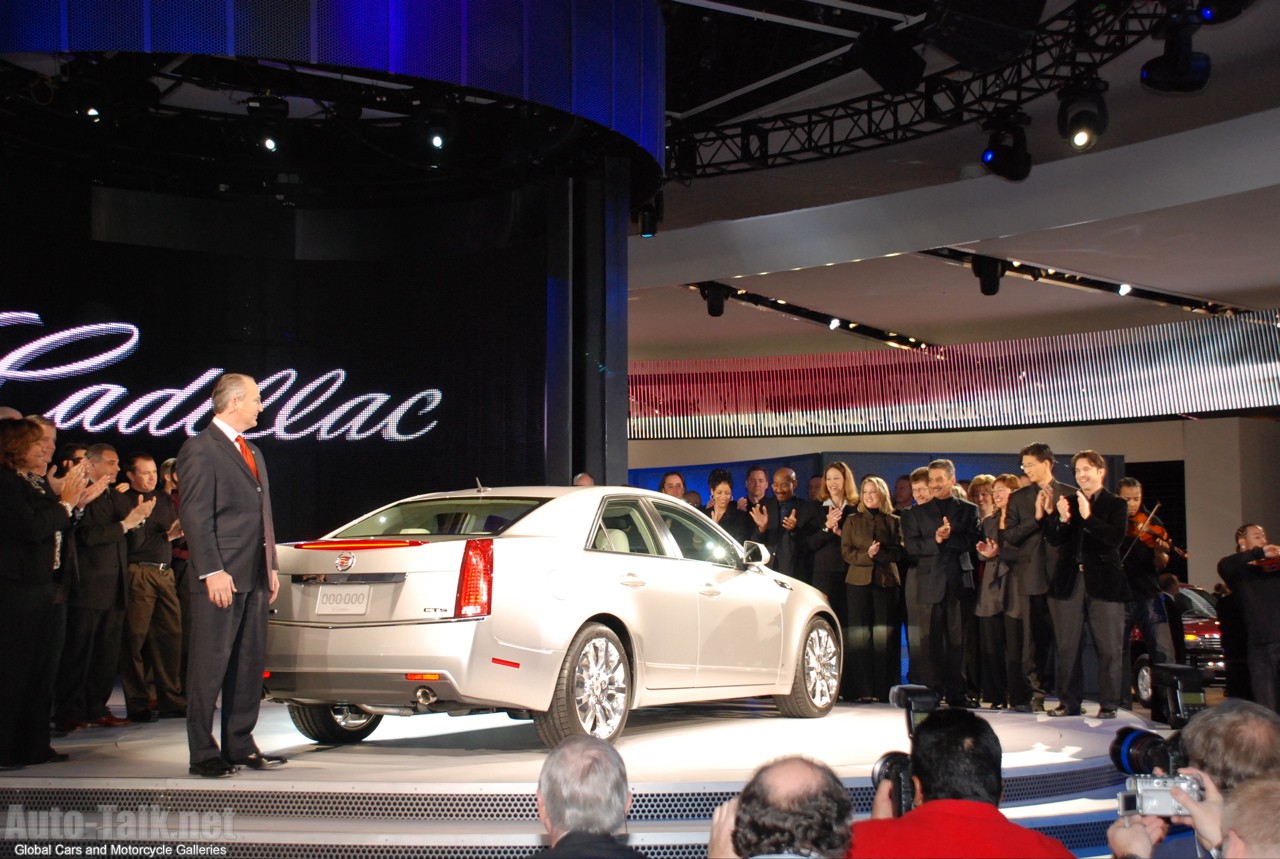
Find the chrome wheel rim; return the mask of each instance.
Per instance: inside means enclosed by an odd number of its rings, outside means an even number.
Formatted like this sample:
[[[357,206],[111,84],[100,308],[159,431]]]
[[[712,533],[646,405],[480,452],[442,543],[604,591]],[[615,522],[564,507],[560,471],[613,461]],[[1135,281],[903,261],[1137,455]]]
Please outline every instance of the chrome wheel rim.
[[[578,722],[586,733],[603,739],[615,735],[626,713],[628,687],[627,668],[623,654],[608,638],[598,637],[587,642],[580,653],[574,669],[574,703]]]
[[[1137,696],[1143,702],[1150,701],[1153,695],[1152,676],[1150,665],[1143,665],[1138,670],[1136,678]]]
[[[833,702],[837,694],[839,682],[839,650],[829,627],[822,623],[810,630],[805,642],[803,658],[806,693],[813,705],[820,708],[825,707]]]
[[[373,715],[350,705],[334,705],[332,709],[332,715],[336,723],[345,730],[357,730],[364,727],[372,719]]]

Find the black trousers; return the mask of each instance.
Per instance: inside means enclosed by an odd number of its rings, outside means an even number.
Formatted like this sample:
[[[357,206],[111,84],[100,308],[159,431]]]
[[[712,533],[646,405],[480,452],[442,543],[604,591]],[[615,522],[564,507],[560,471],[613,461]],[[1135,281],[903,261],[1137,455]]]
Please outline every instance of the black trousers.
[[[53,638],[54,588],[50,573],[49,582],[29,583],[0,579],[0,650],[4,663],[0,676],[0,765],[20,765],[44,760],[50,743],[49,716],[52,698],[52,680],[48,667],[48,655]]]
[[[124,608],[97,609],[83,608],[71,603],[67,609],[66,637],[55,685],[54,716],[57,721],[90,721],[109,714],[107,706],[118,672],[123,636]]]
[[[898,682],[900,659],[901,616],[899,587],[884,588],[873,585],[846,585],[847,607],[849,622],[845,630],[845,684],[846,696],[854,699],[875,697],[883,701],[888,701],[890,688]]]

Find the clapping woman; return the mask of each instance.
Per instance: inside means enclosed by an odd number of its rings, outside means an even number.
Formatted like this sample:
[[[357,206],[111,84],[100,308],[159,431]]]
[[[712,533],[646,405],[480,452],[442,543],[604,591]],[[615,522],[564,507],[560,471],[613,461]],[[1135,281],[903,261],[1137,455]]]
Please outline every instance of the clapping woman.
[[[869,476],[863,479],[856,513],[846,519],[842,529],[841,548],[847,567],[845,582],[848,618],[845,634],[846,647],[845,664],[851,668],[848,686],[851,696],[863,703],[888,700],[890,688],[895,684],[900,670],[901,602],[901,581],[898,564],[905,556],[899,518],[894,512],[887,484],[878,476]]]

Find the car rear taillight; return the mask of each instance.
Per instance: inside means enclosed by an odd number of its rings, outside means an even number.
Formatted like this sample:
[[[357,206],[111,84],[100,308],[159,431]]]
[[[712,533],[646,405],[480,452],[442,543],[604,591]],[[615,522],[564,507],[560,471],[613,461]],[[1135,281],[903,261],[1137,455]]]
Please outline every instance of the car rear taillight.
[[[454,617],[463,618],[486,616],[491,613],[493,562],[493,547],[491,539],[474,539],[467,541],[462,558]]]

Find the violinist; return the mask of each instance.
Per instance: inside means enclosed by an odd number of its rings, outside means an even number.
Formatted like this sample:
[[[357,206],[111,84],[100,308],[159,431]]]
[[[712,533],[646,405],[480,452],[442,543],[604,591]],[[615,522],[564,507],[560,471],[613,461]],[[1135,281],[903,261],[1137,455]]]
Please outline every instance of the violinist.
[[[1241,526],[1235,533],[1237,552],[1221,559],[1218,564],[1219,575],[1233,593],[1238,595],[1248,635],[1248,659],[1250,676],[1255,702],[1277,711],[1280,683],[1280,547],[1267,542],[1266,531],[1259,525],[1250,523]]]
[[[1160,597],[1159,575],[1169,563],[1171,542],[1163,528],[1155,521],[1156,517],[1144,511],[1142,485],[1135,477],[1124,477],[1118,483],[1118,495],[1127,502],[1128,529],[1120,551],[1130,591],[1130,600],[1126,603],[1124,644],[1125,650],[1123,663],[1126,679],[1122,692],[1126,707],[1132,703],[1132,658],[1130,650],[1130,635],[1135,627],[1139,630],[1153,665],[1172,660],[1174,654],[1173,643],[1163,601]],[[1153,717],[1159,720],[1160,712],[1153,712]]]

